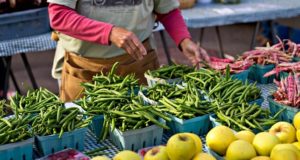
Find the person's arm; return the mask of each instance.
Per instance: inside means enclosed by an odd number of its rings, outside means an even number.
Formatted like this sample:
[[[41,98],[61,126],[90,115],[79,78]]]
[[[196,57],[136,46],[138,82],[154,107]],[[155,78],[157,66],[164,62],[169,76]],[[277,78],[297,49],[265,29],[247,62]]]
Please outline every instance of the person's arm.
[[[179,48],[180,48],[185,56],[194,64],[198,64],[202,59],[206,61],[209,61],[209,57],[204,49],[197,45],[191,40],[191,36],[186,25],[179,9],[175,9],[165,14],[158,14],[157,12],[157,20],[161,22],[164,26],[166,30]]]
[[[56,30],[62,33],[81,40],[86,41],[97,43],[103,45],[109,45],[111,42],[117,46],[117,47],[122,48],[134,58],[137,59],[142,59],[144,54],[146,56],[146,51],[144,47],[137,37],[131,32],[123,28],[114,26],[111,24],[90,19],[86,17],[80,15],[73,9],[66,6],[52,3],[49,3],[49,14],[51,27]]]
[[[50,24],[53,29],[65,34],[81,40],[92,42],[104,45],[108,45],[109,43],[109,36],[113,26],[112,24],[96,21],[85,17],[80,15],[74,10],[68,7],[62,5],[54,4],[50,3],[48,9],[49,12]]]

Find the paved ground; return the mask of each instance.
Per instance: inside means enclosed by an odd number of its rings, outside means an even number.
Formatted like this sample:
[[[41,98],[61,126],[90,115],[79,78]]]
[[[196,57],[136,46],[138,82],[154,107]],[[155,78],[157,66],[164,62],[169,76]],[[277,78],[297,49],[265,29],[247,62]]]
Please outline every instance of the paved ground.
[[[237,55],[249,49],[250,41],[254,27],[254,25],[250,24],[242,24],[238,25],[233,25],[221,27],[221,34],[225,52],[232,55]],[[36,79],[39,86],[45,87],[49,89],[54,92],[58,93],[58,89],[57,82],[51,76],[51,67],[54,54],[54,50],[44,52],[34,53],[28,54],[28,58],[33,70]],[[28,77],[23,66],[22,61],[20,61],[20,56],[14,56],[13,59],[13,71],[18,80],[21,89],[24,91],[31,87]],[[214,28],[206,28],[205,32],[202,46],[208,50],[212,55],[218,55],[219,48],[215,30]],[[173,60],[180,63],[189,64],[188,60],[182,55],[167,35],[168,45],[170,49],[171,55]],[[162,47],[159,35],[155,34],[157,40],[158,48],[159,60],[162,65],[167,63]],[[193,38],[195,41],[199,40],[199,36],[200,34],[199,30],[192,29],[191,31]],[[14,91],[14,87],[11,82],[10,91]]]

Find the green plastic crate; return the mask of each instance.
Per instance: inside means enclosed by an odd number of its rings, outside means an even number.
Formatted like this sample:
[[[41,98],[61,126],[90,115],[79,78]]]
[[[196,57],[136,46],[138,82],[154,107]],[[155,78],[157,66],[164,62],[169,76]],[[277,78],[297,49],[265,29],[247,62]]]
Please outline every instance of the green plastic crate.
[[[271,110],[271,115],[273,115],[273,116],[282,109],[285,108],[285,110],[279,115],[278,120],[282,121],[286,121],[292,123],[293,121],[293,119],[296,113],[300,111],[300,109],[296,108],[295,108],[281,104],[273,100],[273,96],[269,96],[268,98],[269,106],[270,112]]]
[[[44,156],[58,152],[68,148],[72,148],[81,151],[83,151],[84,147],[84,141],[87,130],[87,128],[82,128],[70,132],[66,132],[61,136],[63,137],[59,138],[58,134],[54,135],[44,136],[37,136],[37,146],[39,150]]]
[[[263,66],[261,65],[256,65],[258,64],[254,65],[250,68],[250,70],[248,78],[254,81],[258,81],[256,82],[263,84],[273,83],[274,77],[275,79],[275,75],[273,75],[269,77],[263,77],[265,73],[266,73],[274,69],[275,65],[272,64]]]
[[[205,115],[197,117],[187,120],[183,120],[178,118],[174,116],[171,116],[172,121],[171,122],[167,122],[167,127],[168,125],[171,129],[166,133],[173,134],[187,132],[194,133],[198,135],[206,135],[211,127],[210,123],[209,114],[206,115]]]
[[[260,98],[255,100],[251,102],[248,103],[251,104],[256,104],[260,106],[262,106],[263,101],[264,103],[264,99],[265,98],[261,97]]]
[[[99,137],[103,127],[104,117],[103,115],[97,115],[99,116],[95,116],[92,120],[91,125],[90,123],[89,127],[91,130],[96,136],[97,137]]]
[[[118,148],[122,149],[123,150],[127,150],[138,151],[138,150],[143,148],[148,147],[159,145],[162,143],[163,133],[163,128],[160,127],[156,125],[153,125],[148,127],[140,129],[135,130],[131,130],[123,132],[117,129],[117,128],[112,131],[110,131],[110,138],[114,144],[118,146]],[[161,119],[160,118],[160,122],[165,123],[165,121]]]
[[[244,71],[243,72],[231,75],[232,78],[235,79],[242,80],[240,81],[245,82],[248,78],[248,74],[249,76],[250,69],[248,69]]]
[[[293,60],[293,62],[299,62],[300,61],[300,57],[294,57]]]
[[[34,140],[35,139],[31,138],[30,139],[20,142],[8,144],[2,145],[0,147],[0,159],[3,160],[31,160],[33,157],[33,144]]]

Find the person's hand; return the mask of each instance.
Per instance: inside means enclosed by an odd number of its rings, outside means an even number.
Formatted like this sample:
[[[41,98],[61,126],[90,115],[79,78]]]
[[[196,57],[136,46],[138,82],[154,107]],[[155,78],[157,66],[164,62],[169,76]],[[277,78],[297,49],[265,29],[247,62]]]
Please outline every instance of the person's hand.
[[[204,61],[209,62],[210,60],[210,59],[205,49],[201,48],[200,46],[196,44],[191,40],[187,38],[188,39],[184,39],[181,43],[180,46],[184,55],[191,61],[193,65],[198,66],[201,61]]]
[[[138,60],[142,60],[143,58],[147,53],[147,52],[143,45],[140,41],[136,36],[135,34],[123,28],[119,27],[113,27],[110,36],[110,40],[112,43],[118,47],[123,49],[135,59]]]

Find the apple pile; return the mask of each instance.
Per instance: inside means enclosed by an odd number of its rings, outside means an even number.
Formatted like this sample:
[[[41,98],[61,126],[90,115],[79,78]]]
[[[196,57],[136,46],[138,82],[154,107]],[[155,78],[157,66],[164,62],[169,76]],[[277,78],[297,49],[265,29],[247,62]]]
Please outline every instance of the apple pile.
[[[200,138],[196,134],[188,133],[179,133],[174,135],[168,140],[168,141],[166,146],[157,146],[146,152],[145,157],[144,155],[144,160],[216,160],[214,157],[206,153],[202,153],[202,142]],[[123,151],[119,153],[112,159],[115,160],[142,160],[139,156],[139,155],[131,151]],[[101,156],[103,157],[98,156],[100,157],[95,157],[91,160],[110,160],[110,159],[106,157]]]
[[[224,156],[226,160],[300,160],[300,111],[295,116],[292,124],[283,121],[275,124],[270,128],[268,132],[261,132],[255,135],[253,132],[247,130],[238,132],[236,133],[228,127],[224,126],[218,126],[209,131],[206,137],[206,141],[208,148],[221,156]]]

